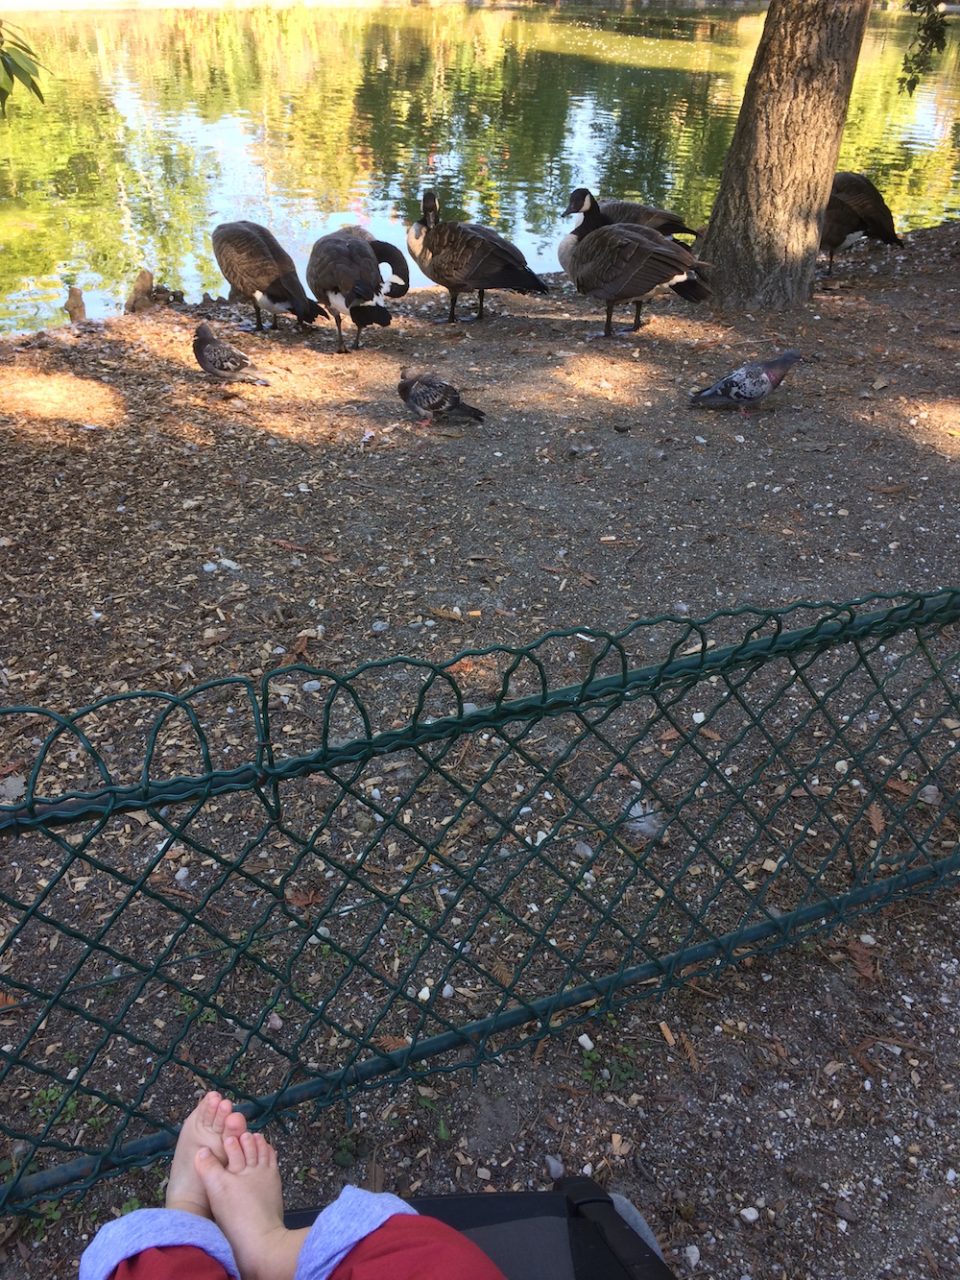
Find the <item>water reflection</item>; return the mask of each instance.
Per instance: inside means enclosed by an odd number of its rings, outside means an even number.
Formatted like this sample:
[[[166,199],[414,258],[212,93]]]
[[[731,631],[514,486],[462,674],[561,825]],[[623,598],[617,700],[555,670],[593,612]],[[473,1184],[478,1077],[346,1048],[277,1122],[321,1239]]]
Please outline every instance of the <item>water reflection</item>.
[[[59,78],[48,82],[47,108],[15,94],[0,138],[0,327],[25,327],[59,322],[66,281],[84,286],[91,316],[115,308],[135,270],[147,262],[162,280],[194,297],[222,286],[208,242],[216,221],[248,217],[271,225],[302,267],[314,238],[347,219],[367,221],[377,237],[400,243],[424,184],[437,186],[447,215],[480,218],[516,238],[535,270],[554,270],[560,211],[576,184],[676,207],[694,224],[707,216],[763,19],[759,8],[701,6],[610,13],[581,7],[278,8],[16,15]],[[937,74],[910,99],[897,95],[896,78],[911,24],[881,13],[870,30],[861,60],[840,163],[873,173],[903,229],[960,214],[958,46],[955,36]]]

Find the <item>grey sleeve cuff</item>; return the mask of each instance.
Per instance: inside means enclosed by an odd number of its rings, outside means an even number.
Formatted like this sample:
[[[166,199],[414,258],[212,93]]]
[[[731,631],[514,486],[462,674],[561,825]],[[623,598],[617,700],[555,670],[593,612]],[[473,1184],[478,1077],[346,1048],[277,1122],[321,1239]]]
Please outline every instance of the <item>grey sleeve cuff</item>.
[[[411,1205],[389,1193],[374,1193],[347,1185],[336,1200],[322,1210],[311,1227],[298,1258],[295,1280],[326,1280],[353,1247],[396,1214],[417,1214]]]
[[[154,1208],[137,1210],[104,1224],[81,1256],[78,1280],[106,1280],[121,1262],[149,1248],[185,1245],[198,1247],[219,1262],[235,1280],[239,1280],[239,1271],[226,1237],[215,1223],[198,1215],[175,1209]]]

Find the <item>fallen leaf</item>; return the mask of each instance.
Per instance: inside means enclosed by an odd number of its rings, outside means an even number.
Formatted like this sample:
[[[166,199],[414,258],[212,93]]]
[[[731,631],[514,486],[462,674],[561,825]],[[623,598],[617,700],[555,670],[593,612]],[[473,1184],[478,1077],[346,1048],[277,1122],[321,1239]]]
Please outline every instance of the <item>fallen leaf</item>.
[[[307,553],[311,549],[307,546],[284,538],[272,538],[270,541],[275,545],[286,551]]]
[[[868,807],[866,812],[869,823],[874,834],[878,836],[882,835],[885,829],[885,821],[883,813],[878,803],[874,800]]]
[[[857,940],[852,940],[846,944],[846,949],[859,976],[870,982],[876,981],[877,973],[874,953],[873,949],[866,947]]]
[[[908,783],[898,779],[888,779],[884,785],[887,789],[895,792],[900,795],[909,796],[913,794],[914,788],[913,784]]]
[[[288,889],[285,895],[286,902],[295,907],[300,908],[306,908],[317,904],[323,899],[323,895],[314,889],[304,890]]]

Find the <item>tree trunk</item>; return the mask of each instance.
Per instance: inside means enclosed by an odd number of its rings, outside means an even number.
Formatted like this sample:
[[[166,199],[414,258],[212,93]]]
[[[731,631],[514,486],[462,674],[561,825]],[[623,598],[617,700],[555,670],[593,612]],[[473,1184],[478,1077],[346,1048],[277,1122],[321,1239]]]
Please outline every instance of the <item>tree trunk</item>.
[[[832,183],[857,62],[870,8],[870,0],[772,0],[749,78],[700,258],[714,265],[709,279],[718,306],[775,309],[808,301],[811,291],[822,222]]]

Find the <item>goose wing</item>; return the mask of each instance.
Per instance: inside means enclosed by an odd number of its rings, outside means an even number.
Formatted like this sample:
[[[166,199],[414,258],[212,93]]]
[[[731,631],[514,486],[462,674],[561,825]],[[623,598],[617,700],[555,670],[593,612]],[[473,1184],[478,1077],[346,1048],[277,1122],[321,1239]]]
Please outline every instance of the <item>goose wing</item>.
[[[583,238],[572,255],[573,278],[579,292],[607,301],[632,299],[644,296],[657,286],[685,275],[696,263],[694,256],[682,246],[647,228],[629,224],[614,224],[600,227]]]
[[[867,235],[888,243],[901,243],[895,232],[892,214],[879,191],[871,181],[863,175],[850,172],[840,172],[835,176],[828,208],[836,213],[843,209],[847,221],[852,223],[846,234],[854,230],[861,230]]]
[[[441,283],[450,288],[466,291],[495,287],[499,279],[508,284],[515,272],[527,272],[526,261],[520,250],[492,229],[470,223],[442,223],[427,233],[425,243],[431,255],[431,265]]]
[[[685,224],[681,216],[671,211],[631,201],[611,199],[598,202],[601,212],[614,223],[630,223],[648,226],[667,236],[678,234],[697,234]]]
[[[316,296],[342,294],[346,308],[370,301],[379,293],[382,286],[377,259],[370,242],[351,234],[337,231],[319,238],[313,245],[306,271],[307,283]]]

